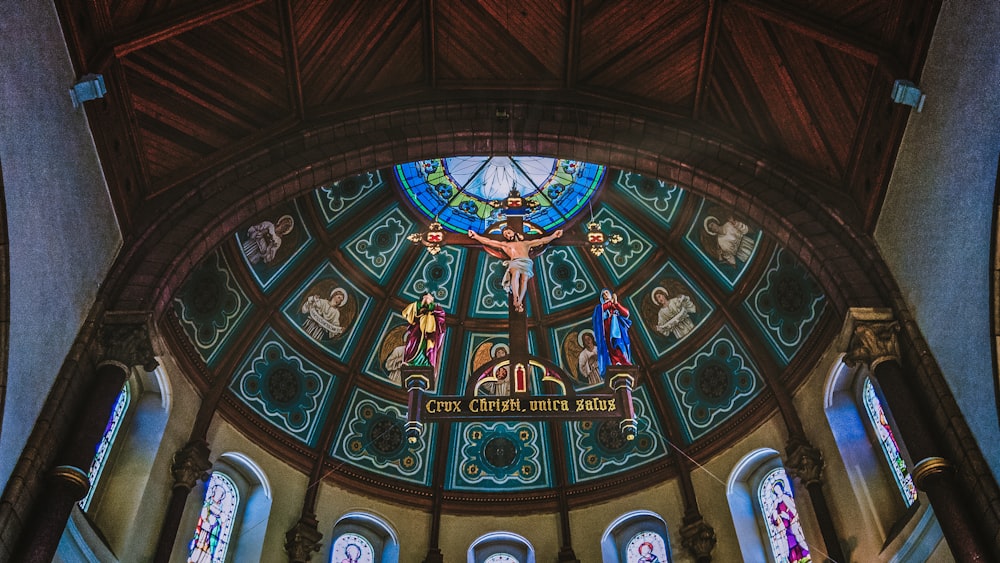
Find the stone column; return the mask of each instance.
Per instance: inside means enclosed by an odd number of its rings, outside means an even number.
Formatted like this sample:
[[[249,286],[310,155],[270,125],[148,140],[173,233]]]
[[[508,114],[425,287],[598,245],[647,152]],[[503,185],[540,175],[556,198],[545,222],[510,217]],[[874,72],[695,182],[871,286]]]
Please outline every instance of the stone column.
[[[158,540],[154,561],[158,563],[168,563],[189,494],[199,480],[207,480],[212,465],[209,460],[210,450],[207,442],[200,440],[193,440],[176,452],[172,458],[171,471],[174,481],[172,492]]]
[[[313,554],[320,550],[323,534],[318,531],[318,521],[313,513],[303,513],[298,522],[286,534],[285,550],[289,558],[289,563],[309,563]]]
[[[904,372],[898,342],[899,325],[895,322],[873,322],[856,325],[848,354],[844,360],[851,365],[866,364],[881,391],[902,440],[915,463],[912,472],[915,485],[926,493],[956,562],[984,562],[990,560],[977,530],[976,515],[969,510],[971,504],[964,502],[965,494],[954,473],[952,465],[944,456],[933,428],[927,424],[929,419],[911,390],[915,379],[912,375]]]
[[[155,369],[156,365],[145,322],[119,322],[106,319],[99,332],[100,358],[93,381],[81,403],[81,411],[76,415],[73,430],[57,455],[55,465],[48,473],[48,484],[34,504],[33,510],[26,523],[14,560],[26,562],[49,563],[53,558],[74,504],[85,496],[91,485],[88,479],[89,469],[116,402],[132,366],[142,365],[148,370]]]
[[[823,491],[821,478],[824,462],[821,452],[802,437],[791,437],[786,445],[786,458],[785,466],[789,473],[800,481],[807,488],[826,548],[828,558],[836,562],[848,561],[843,552],[832,516]]]

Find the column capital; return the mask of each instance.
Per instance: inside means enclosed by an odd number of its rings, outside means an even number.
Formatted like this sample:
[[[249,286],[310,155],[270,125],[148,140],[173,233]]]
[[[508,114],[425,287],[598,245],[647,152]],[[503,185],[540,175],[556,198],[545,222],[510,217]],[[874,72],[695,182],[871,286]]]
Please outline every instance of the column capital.
[[[927,491],[926,481],[929,477],[953,470],[952,464],[945,458],[935,456],[922,459],[914,465],[912,475],[915,485],[921,490]]]
[[[713,527],[708,524],[703,518],[699,518],[683,526],[680,531],[682,540],[681,543],[695,559],[698,563],[711,561],[711,553],[717,542],[716,534]]]
[[[898,334],[900,330],[899,323],[895,321],[889,322],[863,322],[855,326],[849,348],[844,360],[849,365],[854,367],[860,364],[867,364],[873,373],[878,364],[891,360],[900,361]]]
[[[791,475],[799,479],[806,486],[821,482],[822,471],[825,464],[821,451],[803,438],[793,438],[786,443],[786,461],[785,465]]]
[[[157,364],[150,339],[149,322],[149,316],[143,313],[107,313],[104,318],[99,331],[100,363],[118,364],[127,370],[136,365],[140,365],[149,372],[155,369]]]
[[[174,481],[174,488],[185,488],[190,491],[199,480],[207,480],[212,464],[209,460],[210,449],[206,441],[199,440],[193,440],[175,453],[172,459],[171,471]]]
[[[311,560],[313,553],[318,552],[321,548],[322,533],[318,531],[318,523],[313,513],[303,513],[299,520],[286,534],[285,550],[288,555],[290,563],[307,563]]]
[[[571,546],[562,546],[558,554],[557,559],[558,563],[580,563],[580,560],[577,558],[573,549]]]
[[[61,465],[56,467],[50,472],[50,476],[54,479],[67,485],[72,492],[74,501],[84,498],[88,492],[91,486],[88,473],[80,468],[70,465]]]

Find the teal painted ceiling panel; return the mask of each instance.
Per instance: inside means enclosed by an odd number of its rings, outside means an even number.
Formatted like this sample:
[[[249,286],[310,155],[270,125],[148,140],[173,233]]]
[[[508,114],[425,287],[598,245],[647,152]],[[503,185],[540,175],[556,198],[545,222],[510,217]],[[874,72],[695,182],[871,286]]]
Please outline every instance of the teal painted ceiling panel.
[[[397,266],[404,252],[410,245],[406,237],[415,230],[415,223],[397,206],[392,206],[365,226],[340,246],[344,253],[367,274],[379,283],[384,282]]]
[[[427,425],[420,440],[409,442],[405,437],[406,406],[380,398],[360,388],[355,388],[338,426],[338,432],[331,446],[330,456],[354,466],[386,477],[426,486],[431,485],[431,473],[430,452],[433,452],[437,436],[435,425]]]
[[[327,229],[331,229],[335,226],[352,217],[354,213],[363,208],[368,202],[380,197],[384,197],[389,195],[388,187],[383,178],[383,171],[374,171],[337,181],[317,189],[312,193],[312,198],[317,208],[318,213]]]
[[[297,203],[291,202],[272,209],[258,216],[238,229],[235,236],[237,244],[241,250],[244,263],[253,278],[262,289],[269,290],[297,263],[314,240],[307,227]]]
[[[663,381],[675,410],[682,424],[682,429],[689,443],[703,436],[730,418],[752,401],[763,390],[764,382],[746,349],[729,327],[723,327],[698,351],[663,374]]]
[[[456,452],[449,464],[445,488],[449,490],[488,492],[505,492],[528,491],[552,487],[553,483],[549,445],[550,441],[543,423],[474,422],[457,424],[453,427],[451,451]]]
[[[615,171],[611,174],[614,178],[613,186],[615,190],[623,194],[645,213],[667,229],[672,228],[686,194],[684,190],[675,184],[662,180],[627,171]]]
[[[619,429],[620,421],[614,419],[568,422],[564,423],[567,457],[571,483],[579,483],[596,480],[624,473],[666,457],[669,452],[669,448],[652,408],[649,396],[645,388],[641,386],[636,388],[633,395],[637,426],[636,438],[627,441]]]
[[[770,344],[775,357],[784,364],[791,361],[818,323],[827,304],[827,300],[816,282],[801,265],[786,250],[778,248],[773,254],[765,273],[744,303],[745,308]]]
[[[211,254],[193,271],[175,296],[173,304],[180,325],[202,360],[210,366],[216,364],[232,335],[238,334],[242,323],[252,311],[253,304],[236,280],[222,251],[219,249]]]
[[[732,291],[748,269],[761,243],[762,233],[760,229],[751,225],[745,217],[727,208],[703,199],[697,213],[685,234],[684,241],[694,257],[698,259],[709,273],[727,290]]]
[[[298,291],[287,301],[282,310],[284,318],[309,340],[338,360],[345,361],[353,351],[353,344],[360,334],[370,312],[369,304],[373,299],[360,289],[328,261],[306,279]]]
[[[633,323],[633,334],[639,334],[647,346],[651,357],[655,360],[667,354],[685,339],[692,337],[715,310],[713,303],[672,260],[668,260],[653,276],[622,300],[630,309]]]
[[[261,338],[254,344],[242,365],[237,370],[229,386],[234,395],[258,415],[286,433],[310,446],[315,446],[323,423],[328,412],[328,404],[334,392],[337,378],[304,358],[278,336],[270,326],[263,333]]]

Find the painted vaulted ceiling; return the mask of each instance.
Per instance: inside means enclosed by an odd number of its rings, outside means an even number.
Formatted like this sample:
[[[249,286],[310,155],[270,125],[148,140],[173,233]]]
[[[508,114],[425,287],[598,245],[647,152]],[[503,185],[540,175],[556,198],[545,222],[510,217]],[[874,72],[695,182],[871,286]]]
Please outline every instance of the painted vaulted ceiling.
[[[940,1],[848,0],[619,0],[455,0],[301,2],[286,0],[55,0],[77,75],[102,74],[108,95],[84,104],[125,243],[117,272],[108,282],[109,302],[120,310],[152,312],[208,406],[198,419],[221,415],[297,467],[400,502],[430,506],[430,483],[441,484],[447,510],[486,510],[504,497],[519,508],[594,501],[671,476],[679,454],[708,457],[773,412],[775,386],[794,388],[829,338],[833,319],[873,295],[861,283],[867,263],[845,259],[842,232],[870,233],[876,222],[908,111],[889,99],[894,79],[918,82]],[[636,395],[642,426],[634,444],[599,422],[432,425],[419,445],[407,446],[399,430],[405,398],[391,368],[405,304],[429,290],[449,314],[443,373],[434,393],[461,392],[470,369],[503,352],[507,333],[499,261],[472,247],[449,247],[434,257],[405,239],[437,219],[459,231],[490,218],[483,202],[496,194],[485,179],[443,210],[433,198],[443,184],[428,180],[436,156],[523,155],[524,178],[549,178],[537,157],[562,157],[573,163],[573,199],[541,223],[582,232],[591,220],[624,239],[598,258],[575,247],[553,246],[537,258],[528,305],[530,346],[587,386],[585,331],[600,288],[613,288],[632,311],[635,353],[643,371]],[[684,296],[685,323],[664,322],[666,301]],[[312,297],[332,304],[323,320],[309,319],[301,305]],[[472,178],[467,160],[453,162],[457,184]],[[252,249],[262,233],[282,241],[270,251]]]
[[[816,282],[791,254],[739,212],[693,194],[684,187],[624,170],[570,160],[533,157],[465,157],[405,163],[334,182],[252,217],[196,267],[173,298],[173,327],[206,386],[223,378],[227,383],[223,410],[236,425],[261,438],[283,457],[307,467],[319,456],[343,479],[371,483],[390,496],[401,490],[426,497],[436,470],[445,472],[444,489],[457,501],[514,493],[541,499],[560,482],[585,499],[596,484],[602,493],[629,485],[636,475],[670,465],[675,445],[689,451],[723,447],[739,436],[742,423],[769,414],[768,383],[793,386],[797,367],[816,355],[809,339],[820,331],[828,301]],[[406,402],[393,352],[404,343],[402,309],[429,291],[448,314],[442,371],[432,394],[463,394],[474,370],[508,350],[508,294],[502,289],[503,263],[475,246],[447,246],[435,255],[406,239],[436,219],[455,232],[481,230],[502,216],[485,202],[505,195],[511,181],[542,203],[525,220],[545,227],[584,231],[592,221],[619,239],[597,257],[581,247],[551,246],[537,257],[528,305],[530,353],[550,359],[572,376],[576,390],[603,391],[607,388],[588,362],[591,315],[601,288],[612,288],[633,316],[633,352],[642,374],[635,395],[639,426],[635,441],[624,440],[616,421],[490,422],[430,423],[421,442],[405,441]],[[318,298],[337,311],[316,316],[304,304]],[[497,181],[490,170],[527,170],[521,178]]]

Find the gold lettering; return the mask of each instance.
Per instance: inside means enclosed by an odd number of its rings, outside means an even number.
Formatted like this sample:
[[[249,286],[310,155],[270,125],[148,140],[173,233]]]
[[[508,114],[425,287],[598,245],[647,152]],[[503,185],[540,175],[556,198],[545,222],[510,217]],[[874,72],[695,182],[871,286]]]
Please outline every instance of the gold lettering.
[[[430,400],[426,402],[426,412],[432,414],[436,413],[437,401],[433,399]]]
[[[613,398],[608,401],[609,405],[607,410],[609,411],[607,412],[613,412],[617,411],[615,400],[614,398]]]
[[[556,401],[557,405],[557,410],[560,410],[568,412],[570,410],[569,408],[569,404],[568,400],[558,400],[560,401]]]

